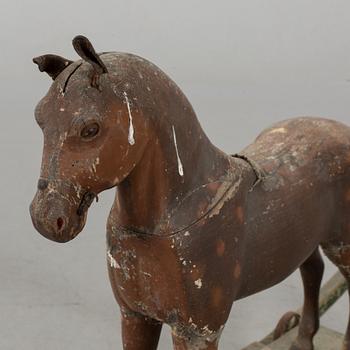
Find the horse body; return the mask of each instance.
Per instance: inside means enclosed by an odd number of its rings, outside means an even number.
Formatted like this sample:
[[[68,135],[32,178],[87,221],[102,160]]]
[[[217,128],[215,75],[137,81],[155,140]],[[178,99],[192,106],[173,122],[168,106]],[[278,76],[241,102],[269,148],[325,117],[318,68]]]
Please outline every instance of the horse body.
[[[226,174],[225,179],[202,186],[194,196],[200,196],[202,201],[195,200],[191,207],[198,215],[197,219],[189,225],[174,232],[168,229],[158,234],[147,234],[119,226],[118,210],[112,209],[109,219],[107,234],[109,271],[114,292],[119,303],[127,310],[132,310],[170,325],[174,333],[181,337],[194,335],[216,339],[228,317],[232,303],[238,291],[241,276],[240,269],[242,255],[240,251],[242,247],[239,242],[242,238],[244,224],[240,208],[248,184],[253,185],[255,176],[250,166],[243,161],[231,159],[235,173]],[[214,206],[211,202],[220,193],[219,199]],[[185,219],[179,215],[179,224]],[[227,272],[228,278],[222,278]]]
[[[254,143],[241,152],[257,163],[265,171],[266,177],[248,197],[248,207],[246,232],[248,232],[246,243],[247,247],[245,276],[257,274],[264,281],[271,281],[271,285],[279,282],[297,268],[319,245],[348,239],[349,206],[347,202],[350,174],[350,128],[335,121],[317,118],[297,118],[278,123],[261,134]],[[255,279],[251,282],[247,281],[242,294],[246,295],[270,287],[263,282]],[[250,254],[250,252],[260,252],[260,254]]]
[[[276,125],[263,133],[256,141],[241,153],[256,163],[265,173],[263,180],[254,186],[251,166],[237,159],[231,160],[235,176],[231,181],[214,183],[211,188],[213,198],[223,185],[226,191],[215,207],[206,210],[196,223],[177,232],[167,232],[160,236],[156,234],[144,234],[118,227],[118,221],[114,219],[114,213],[110,216],[108,234],[110,273],[113,287],[119,301],[131,309],[172,325],[173,329],[189,333],[193,331],[213,334],[220,331],[227,319],[232,302],[272,286],[281,281],[296,269],[322,244],[349,236],[349,231],[340,231],[346,213],[340,210],[338,203],[345,200],[346,187],[349,177],[350,132],[347,126],[328,120],[312,118],[296,118]],[[198,213],[203,203],[197,202]],[[222,273],[227,274],[227,278],[222,279]]]
[[[203,131],[189,102],[175,83],[153,64],[137,56],[117,53],[97,54],[86,38],[78,37],[72,42],[83,61],[74,62],[49,54],[34,61],[55,80],[48,94],[37,107],[36,117],[44,132],[44,155],[37,193],[31,205],[31,214],[35,227],[46,237],[59,242],[65,242],[75,237],[84,227],[88,207],[99,192],[117,186],[116,197],[107,223],[107,257],[110,280],[116,298],[121,307],[124,350],[156,349],[163,322],[171,326],[175,349],[217,349],[219,338],[234,301],[275,285],[300,266],[304,285],[305,301],[299,335],[291,350],[313,350],[312,339],[318,328],[318,295],[324,266],[318,249],[320,245],[350,281],[350,127],[329,120],[312,118],[298,118],[279,123],[264,132],[239,155],[229,156],[213,146]],[[350,328],[345,338],[350,339]]]

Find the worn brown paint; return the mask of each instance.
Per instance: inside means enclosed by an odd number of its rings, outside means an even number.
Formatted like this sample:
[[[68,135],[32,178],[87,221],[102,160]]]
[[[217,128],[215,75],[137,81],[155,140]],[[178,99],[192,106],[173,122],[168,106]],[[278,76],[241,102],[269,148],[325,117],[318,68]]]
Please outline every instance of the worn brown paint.
[[[235,213],[239,223],[242,224],[244,223],[244,215],[243,208],[241,206],[237,206],[235,210]]]
[[[221,287],[216,287],[215,285],[212,289],[212,302],[214,307],[217,308],[220,306],[221,306],[221,302],[223,298],[223,291]],[[217,310],[216,312],[221,312],[221,310]]]
[[[347,202],[350,202],[350,188],[346,191],[346,194],[345,198]]]
[[[241,267],[239,262],[238,261],[234,267],[234,278],[237,279],[240,277],[241,271]]]
[[[340,268],[346,278],[350,281],[349,245],[350,208],[347,193],[350,183],[350,128],[336,121],[304,117],[283,121],[262,132],[253,143],[237,155],[231,157],[213,146],[203,131],[189,102],[173,81],[155,65],[135,55],[114,52],[97,54],[87,39],[80,36],[74,40],[74,48],[83,59],[75,62],[53,55],[40,56],[34,60],[42,71],[47,72],[54,80],[49,92],[37,105],[35,116],[44,133],[44,149],[38,189],[30,209],[33,224],[42,235],[57,242],[66,242],[74,238],[84,227],[89,207],[100,192],[115,187],[117,192],[107,223],[107,260],[110,279],[114,294],[121,308],[124,349],[156,349],[162,324],[168,324],[172,329],[175,349],[217,349],[220,336],[234,301],[274,286],[300,267],[305,291],[305,304],[298,337],[291,350],[311,350],[313,337],[318,328],[318,295],[324,266],[317,247],[322,246],[327,254]],[[350,326],[345,338],[350,339]]]
[[[220,258],[221,257],[224,255],[225,251],[225,242],[221,239],[219,239],[216,244],[216,248],[217,254]]]

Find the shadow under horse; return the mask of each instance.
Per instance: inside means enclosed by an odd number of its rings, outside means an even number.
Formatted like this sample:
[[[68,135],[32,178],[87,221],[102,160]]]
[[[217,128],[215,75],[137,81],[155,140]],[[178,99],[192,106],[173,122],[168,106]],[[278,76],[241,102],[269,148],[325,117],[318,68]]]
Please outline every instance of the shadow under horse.
[[[35,117],[44,134],[44,148],[38,189],[30,207],[33,224],[42,235],[57,242],[66,242],[72,239],[83,229],[89,207],[100,192],[115,187],[117,191],[107,224],[107,258],[110,281],[121,310],[123,346],[125,350],[156,350],[163,322],[171,327],[174,349],[218,349],[218,342],[234,301],[248,296],[275,285],[300,267],[304,288],[305,300],[298,336],[290,349],[297,350],[313,350],[312,339],[319,327],[318,298],[324,267],[319,248],[336,264],[350,284],[350,128],[338,122],[319,118],[298,118],[279,122],[260,134],[254,142],[237,155],[227,155],[213,145],[203,131],[189,102],[176,84],[163,72],[147,60],[132,54],[113,52],[97,54],[87,38],[80,36],[73,39],[73,46],[82,59],[74,62],[56,55],[43,55],[34,59],[40,70],[49,74],[54,81],[47,94],[36,107]],[[350,327],[347,328],[344,349],[350,350]]]

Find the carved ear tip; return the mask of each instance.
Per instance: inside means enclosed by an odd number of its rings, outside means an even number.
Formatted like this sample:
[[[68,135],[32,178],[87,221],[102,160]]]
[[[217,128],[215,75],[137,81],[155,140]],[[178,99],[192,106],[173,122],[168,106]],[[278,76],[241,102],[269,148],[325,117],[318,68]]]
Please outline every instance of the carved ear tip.
[[[89,44],[90,42],[88,38],[82,35],[78,35],[74,37],[72,41],[73,47],[80,46],[83,44]]]
[[[104,73],[108,73],[108,71],[105,65],[95,50],[89,39],[82,35],[77,35],[79,36],[74,37],[72,41],[73,46],[75,50],[80,57],[87,62],[89,62],[92,66],[95,72],[98,76]]]
[[[74,62],[72,61],[57,55],[51,54],[45,54],[47,55],[43,55],[36,57],[35,57],[31,60],[37,65],[40,72],[45,72],[54,80],[64,69]]]
[[[42,71],[42,62],[43,60],[41,56],[37,56],[39,57],[35,57],[32,59],[33,63],[37,65],[40,71]]]
[[[78,35],[74,37],[73,40],[73,41],[78,40],[88,40],[86,36],[82,35]]]

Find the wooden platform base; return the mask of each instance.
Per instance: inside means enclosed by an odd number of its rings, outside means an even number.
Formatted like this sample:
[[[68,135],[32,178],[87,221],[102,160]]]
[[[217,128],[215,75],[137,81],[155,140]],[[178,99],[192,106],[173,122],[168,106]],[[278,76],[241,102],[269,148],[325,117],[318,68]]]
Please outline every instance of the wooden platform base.
[[[321,327],[314,340],[315,350],[341,350],[342,348],[343,335],[339,333],[326,328]],[[288,350],[292,342],[296,337],[297,329],[293,329],[279,339],[268,345],[256,342],[241,350]]]

